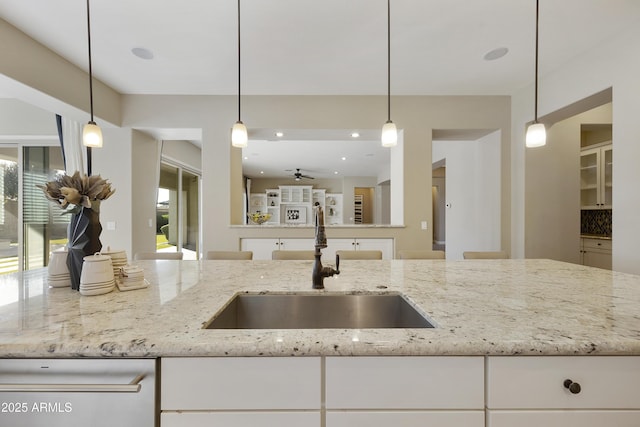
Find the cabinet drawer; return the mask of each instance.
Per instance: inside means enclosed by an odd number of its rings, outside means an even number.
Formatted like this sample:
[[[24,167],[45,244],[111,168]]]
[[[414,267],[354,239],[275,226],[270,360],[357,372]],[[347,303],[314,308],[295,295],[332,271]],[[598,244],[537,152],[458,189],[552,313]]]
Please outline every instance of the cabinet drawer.
[[[637,386],[640,382],[640,357],[624,356],[591,356],[565,357],[489,357],[487,364],[487,408],[522,409],[544,408],[551,409],[593,408],[606,409],[640,409],[640,395],[637,391]],[[579,393],[575,394],[566,389],[563,382],[568,379],[579,384],[581,389]]]
[[[161,427],[209,427],[213,426],[236,427],[253,427],[257,426],[266,427],[298,427],[303,426],[316,427],[320,427],[321,423],[320,412],[287,412],[283,413],[273,412],[249,412],[245,413],[235,412],[225,412],[221,413],[209,412],[187,413],[170,412],[161,414]]]
[[[326,362],[326,407],[332,409],[482,409],[484,405],[484,357],[327,357]]]
[[[179,410],[294,409],[320,409],[321,374],[319,358],[272,357],[265,358],[161,358],[161,410]]]
[[[640,423],[640,411],[601,411],[569,410],[562,410],[558,411],[488,411],[488,427],[511,427],[515,426],[522,427],[565,427],[569,426],[592,427],[614,426],[617,427],[637,427]]]
[[[376,411],[338,412],[328,411],[326,415],[326,427],[390,427],[388,426],[399,427],[430,426],[447,427],[484,427],[484,411],[462,411],[458,412],[452,411]]]
[[[600,239],[583,238],[583,249],[598,249],[604,251],[612,251],[612,240]]]

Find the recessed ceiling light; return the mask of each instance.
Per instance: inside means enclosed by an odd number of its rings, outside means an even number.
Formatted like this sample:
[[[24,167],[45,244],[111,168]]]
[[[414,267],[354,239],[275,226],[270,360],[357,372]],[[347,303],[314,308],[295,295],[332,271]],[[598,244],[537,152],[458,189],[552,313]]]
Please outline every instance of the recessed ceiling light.
[[[145,48],[140,47],[136,47],[131,49],[132,54],[139,58],[147,60],[150,60],[154,58],[154,53],[149,50]]]
[[[490,51],[484,55],[484,59],[488,61],[496,60],[503,57],[504,56],[508,53],[509,49],[505,47],[501,47]]]
[[[275,135],[277,137],[283,137],[284,133],[282,132],[276,132]]]
[[[352,138],[356,138],[360,137],[360,134],[357,132],[352,132],[351,135]]]
[[[334,175],[335,173],[336,175],[340,173],[338,171],[334,171]]]
[[[347,158],[348,157],[341,157],[341,160],[345,161]]]
[[[248,160],[249,157],[248,156],[244,156],[243,158],[244,160]]]
[[[264,174],[264,171],[260,171],[260,174]]]

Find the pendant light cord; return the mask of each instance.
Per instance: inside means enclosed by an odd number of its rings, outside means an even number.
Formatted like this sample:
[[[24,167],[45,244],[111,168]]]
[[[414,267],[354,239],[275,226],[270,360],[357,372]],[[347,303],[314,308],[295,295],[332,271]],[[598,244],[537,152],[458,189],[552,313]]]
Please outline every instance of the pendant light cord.
[[[88,39],[88,43],[89,75],[90,99],[90,108],[91,122],[94,122],[93,98],[92,69],[92,61],[91,42],[91,38],[90,15],[90,1],[88,0],[86,1],[87,7],[87,19]]]
[[[86,1],[87,9],[87,23],[88,43],[89,75],[90,103],[90,123],[95,124],[94,120],[93,97],[93,89],[92,66],[91,39],[90,14],[90,1],[88,0]],[[87,172],[87,176],[92,176],[92,150],[91,146],[86,148]]]
[[[388,121],[391,122],[391,116],[390,111],[391,107],[390,92],[391,94],[390,87],[390,75],[391,69],[390,62],[391,58],[390,57],[391,53],[390,42],[390,0],[387,0],[387,55],[388,59],[387,68],[387,74],[388,80],[387,84],[388,94],[388,98],[387,102],[388,106]]]
[[[535,44],[535,89],[534,112],[534,123],[538,123],[538,46],[539,40],[538,42],[539,35],[538,37],[539,27],[539,0],[536,0],[536,21]]]
[[[237,13],[237,32],[238,54],[238,121],[241,122],[241,32],[240,27],[241,23],[240,12],[240,0],[238,0]]]

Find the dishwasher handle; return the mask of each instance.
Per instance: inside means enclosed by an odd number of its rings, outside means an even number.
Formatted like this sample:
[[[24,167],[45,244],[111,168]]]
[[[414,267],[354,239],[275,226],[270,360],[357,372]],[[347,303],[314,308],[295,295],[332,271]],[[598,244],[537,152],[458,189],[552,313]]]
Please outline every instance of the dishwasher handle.
[[[105,392],[128,393],[138,393],[141,388],[140,382],[144,379],[145,375],[141,374],[133,379],[130,383],[126,384],[0,384],[0,392],[50,392],[54,393],[61,392]]]

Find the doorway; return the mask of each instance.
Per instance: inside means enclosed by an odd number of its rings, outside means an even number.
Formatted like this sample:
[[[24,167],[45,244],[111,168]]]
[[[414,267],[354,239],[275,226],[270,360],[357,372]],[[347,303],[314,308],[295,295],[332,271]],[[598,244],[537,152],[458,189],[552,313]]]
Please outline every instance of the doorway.
[[[375,189],[371,187],[354,187],[354,224],[374,224],[374,211]]]
[[[161,252],[171,252],[182,251],[185,259],[198,259],[200,251],[200,196],[200,175],[183,167],[163,161],[161,165],[156,208],[156,251]]]
[[[450,131],[456,138],[436,138],[447,133],[443,131],[434,131],[432,150],[432,168],[446,165],[444,176],[444,185],[432,184],[438,186],[438,191],[446,189],[446,193],[440,196],[437,206],[442,206],[444,201],[444,210],[434,214],[434,242],[436,238],[435,227],[445,227],[441,236],[446,236],[446,259],[462,259],[463,251],[488,251],[501,249],[501,174],[500,131],[470,131]]]
[[[66,246],[69,215],[62,215],[61,210],[52,205],[37,186],[52,180],[58,174],[64,173],[64,164],[60,147],[56,145],[32,145],[24,143],[22,144],[1,144],[0,149],[0,187],[2,191],[0,202],[0,274],[40,268],[48,265],[50,251]]]

